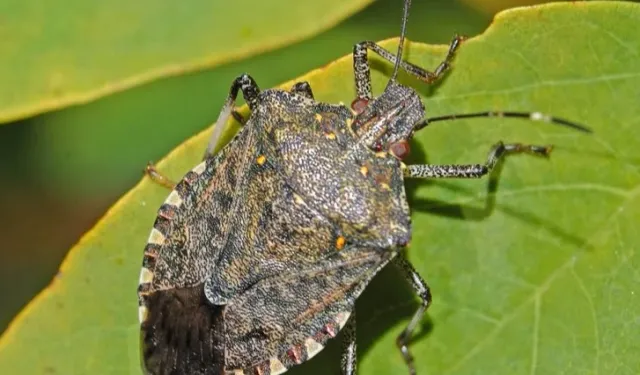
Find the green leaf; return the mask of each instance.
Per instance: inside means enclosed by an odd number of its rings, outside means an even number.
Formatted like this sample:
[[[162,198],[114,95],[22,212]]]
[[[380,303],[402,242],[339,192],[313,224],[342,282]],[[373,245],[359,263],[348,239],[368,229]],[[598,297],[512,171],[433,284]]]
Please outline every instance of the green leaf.
[[[0,331],[4,330],[20,309],[50,281],[75,238],[88,229],[116,200],[137,183],[141,176],[141,170],[149,160],[158,160],[179,144],[210,125],[227,94],[231,80],[242,72],[250,72],[262,88],[272,87],[303,74],[349,53],[357,40],[380,40],[397,36],[402,10],[397,0],[378,0],[334,27],[302,42],[252,57],[203,71],[159,80],[117,93],[84,105],[73,106],[34,117],[13,126],[0,127],[0,158],[5,161],[0,168],[0,180],[9,182],[0,186],[0,193],[13,203],[14,210],[1,203],[5,217],[11,217],[14,228],[4,227],[4,233],[11,232],[15,241],[4,235],[4,245],[0,251],[0,294],[3,302],[0,311]],[[409,36],[426,43],[448,43],[455,31],[467,35],[478,35],[489,25],[490,19],[449,0],[435,0],[427,2],[413,2],[411,12],[421,15],[420,21],[409,25]],[[32,217],[49,220],[40,214],[47,201],[54,201],[67,218],[75,217],[74,212],[80,212],[92,222],[79,220],[74,230],[60,231],[67,220],[56,220],[56,226],[48,226],[48,232],[61,234],[48,237]],[[35,227],[42,230],[30,241],[23,241],[23,233]],[[37,191],[18,200],[16,191],[32,191],[37,186]],[[54,215],[51,207],[47,207],[48,215]],[[10,254],[20,254],[20,261]],[[37,263],[28,262],[35,256]]]
[[[557,145],[549,161],[525,155],[506,160],[496,192],[488,194],[488,181],[437,181],[430,183],[409,182],[408,190],[413,213],[414,233],[408,256],[433,289],[434,300],[424,324],[417,331],[411,346],[419,374],[636,374],[640,368],[639,301],[640,269],[635,228],[640,219],[640,181],[639,120],[640,74],[638,70],[640,6],[629,3],[567,3],[510,11],[498,16],[489,31],[464,43],[447,78],[434,88],[400,77],[423,93],[429,116],[494,109],[542,111],[588,124],[596,133],[588,135],[549,125],[518,120],[493,119],[436,123],[418,133],[412,148],[412,163],[473,163],[483,161],[490,146],[498,140]],[[0,367],[10,374],[106,374],[139,373],[136,286],[142,251],[156,211],[168,191],[145,179],[118,202],[70,253],[55,281],[18,317],[0,341]],[[388,267],[370,286],[358,303],[360,374],[401,374],[407,372],[394,341],[419,303],[394,269]],[[302,78],[310,82],[319,101],[348,102],[353,97],[351,57],[345,57]],[[209,134],[209,130],[182,144],[158,166],[170,176],[180,176],[197,163]],[[290,372],[294,374],[337,373],[339,343],[333,342],[316,358]],[[404,58],[422,66],[436,67],[447,48],[411,43]],[[375,61],[374,89],[382,89],[391,66]],[[382,43],[394,50],[395,40]]]
[[[155,79],[210,67],[280,47],[308,37],[332,26],[367,5],[372,0],[359,0],[297,1],[293,0],[261,1],[250,0],[230,1],[203,0],[184,2],[165,1],[160,3],[152,0],[136,1],[120,0],[104,2],[29,0],[7,0],[0,5],[0,15],[4,15],[0,32],[0,80],[4,89],[0,91],[0,123],[87,101]]]

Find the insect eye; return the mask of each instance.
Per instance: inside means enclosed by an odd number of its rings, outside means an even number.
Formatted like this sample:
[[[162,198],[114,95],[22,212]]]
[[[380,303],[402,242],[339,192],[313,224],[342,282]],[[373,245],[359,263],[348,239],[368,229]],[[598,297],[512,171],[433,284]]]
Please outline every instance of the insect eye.
[[[409,143],[405,140],[401,140],[391,144],[389,148],[390,153],[400,160],[402,160],[408,156],[410,152],[410,148]]]
[[[351,108],[358,114],[362,113],[367,106],[369,101],[370,100],[363,98],[356,98],[351,104]]]

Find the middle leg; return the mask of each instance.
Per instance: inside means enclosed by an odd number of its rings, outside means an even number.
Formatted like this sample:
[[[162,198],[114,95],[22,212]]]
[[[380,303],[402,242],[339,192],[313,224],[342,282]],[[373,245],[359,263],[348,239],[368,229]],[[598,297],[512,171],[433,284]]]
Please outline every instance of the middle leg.
[[[510,144],[506,144],[499,142],[491,148],[485,164],[461,164],[439,165],[431,165],[427,164],[421,165],[408,165],[404,171],[405,177],[418,178],[479,178],[491,172],[502,159],[508,154],[525,153],[546,157],[552,152],[552,146],[526,145],[518,143]]]

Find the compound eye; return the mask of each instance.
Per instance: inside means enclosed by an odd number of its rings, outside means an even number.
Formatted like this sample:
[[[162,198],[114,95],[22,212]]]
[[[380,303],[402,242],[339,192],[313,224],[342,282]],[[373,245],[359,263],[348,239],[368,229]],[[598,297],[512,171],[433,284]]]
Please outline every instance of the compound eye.
[[[400,160],[403,160],[409,155],[410,151],[410,147],[408,141],[404,140],[400,140],[391,144],[389,148],[390,153]]]
[[[368,104],[369,100],[365,98],[356,98],[351,104],[351,109],[358,114],[362,113],[364,111]]]

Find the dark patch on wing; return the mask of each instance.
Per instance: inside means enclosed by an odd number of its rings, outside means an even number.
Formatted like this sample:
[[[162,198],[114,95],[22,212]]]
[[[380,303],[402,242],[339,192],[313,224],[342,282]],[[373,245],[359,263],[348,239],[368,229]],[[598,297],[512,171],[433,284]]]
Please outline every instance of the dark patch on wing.
[[[271,222],[275,219],[274,213],[273,210],[273,203],[271,202],[264,202],[260,216],[258,225],[261,227],[265,227]]]
[[[221,221],[219,217],[217,216],[209,216],[207,219],[207,228],[210,234],[211,233],[214,237],[218,237],[222,235],[221,226]]]
[[[155,291],[147,297],[148,317],[141,325],[142,354],[143,364],[148,373],[154,375],[224,375],[224,306],[213,306],[208,303],[201,284],[193,287]]]
[[[220,206],[222,210],[227,211],[230,209],[233,202],[233,197],[229,194],[225,192],[219,191],[215,191],[213,194],[213,198]]]
[[[151,270],[155,269],[156,263],[161,245],[153,244],[148,243],[145,247],[143,261],[143,267]]]
[[[171,221],[168,219],[162,216],[157,216],[155,221],[154,224],[154,228],[158,230],[165,237],[169,235],[171,226]]]
[[[193,199],[193,194],[191,194],[191,186],[193,182],[194,181],[183,179],[179,182],[178,182],[174,189],[181,199],[184,201]]]
[[[158,216],[162,216],[164,218],[168,220],[172,220],[175,217],[177,209],[176,207],[170,204],[165,203],[159,208],[158,212]]]
[[[225,172],[228,185],[234,187],[236,186],[237,180],[234,168],[226,168]]]

